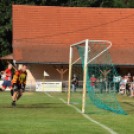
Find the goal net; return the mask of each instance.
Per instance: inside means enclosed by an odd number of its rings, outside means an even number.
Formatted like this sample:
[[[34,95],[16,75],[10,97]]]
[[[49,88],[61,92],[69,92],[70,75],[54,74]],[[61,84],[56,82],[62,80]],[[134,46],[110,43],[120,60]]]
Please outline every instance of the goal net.
[[[70,46],[70,51],[69,72],[69,78],[68,99],[68,103],[70,103],[77,106],[82,109],[82,113],[86,113],[95,114],[93,113],[100,114],[105,114],[115,112],[113,113],[123,114],[125,115],[126,113],[120,106],[117,100],[116,99],[117,88],[116,87],[118,83],[113,82],[114,77],[118,76],[117,72],[113,64],[109,54],[108,51],[112,45],[113,44],[109,41],[97,40],[84,40],[84,41],[74,44]]]

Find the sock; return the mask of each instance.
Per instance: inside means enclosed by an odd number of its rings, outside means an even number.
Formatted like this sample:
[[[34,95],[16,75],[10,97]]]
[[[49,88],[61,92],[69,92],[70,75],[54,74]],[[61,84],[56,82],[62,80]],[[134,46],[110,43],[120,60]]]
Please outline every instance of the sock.
[[[0,91],[2,91],[2,88],[0,88]]]
[[[13,96],[13,90],[11,90],[11,96]]]
[[[13,101],[14,104],[16,101]]]

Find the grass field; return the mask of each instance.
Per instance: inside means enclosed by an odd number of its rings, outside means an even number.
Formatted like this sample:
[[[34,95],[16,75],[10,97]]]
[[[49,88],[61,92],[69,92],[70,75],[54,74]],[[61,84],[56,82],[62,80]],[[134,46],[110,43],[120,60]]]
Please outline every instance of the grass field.
[[[48,93],[53,96],[55,97],[50,97],[44,93],[29,92],[25,92],[23,97],[18,101],[16,106],[12,108],[11,104],[12,100],[9,92],[0,92],[0,134],[55,134],[108,134],[109,132],[103,128],[99,126],[85,118],[82,114],[78,113],[75,109],[63,103],[59,98],[63,98],[66,102],[67,100],[67,93]],[[117,99],[122,107],[128,114],[129,115],[101,115],[91,114],[87,115],[89,116],[93,119],[103,124],[120,134],[133,134],[134,132],[133,123],[134,125],[134,98],[126,97],[128,96],[117,95]]]

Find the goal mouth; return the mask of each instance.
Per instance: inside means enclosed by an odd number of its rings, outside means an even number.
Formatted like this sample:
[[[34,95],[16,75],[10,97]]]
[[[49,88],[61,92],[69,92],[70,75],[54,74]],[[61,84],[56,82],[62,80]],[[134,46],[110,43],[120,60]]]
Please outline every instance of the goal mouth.
[[[73,48],[75,52],[75,58],[73,55],[73,59],[72,64],[76,64],[74,63],[80,64],[81,62],[81,58],[82,54],[81,57],[79,54],[82,53],[84,53],[85,50],[85,42],[87,42],[89,46],[88,49],[88,63],[96,64],[100,64],[101,62],[100,63],[99,58],[96,62],[95,58],[96,59],[100,57],[99,56],[105,55],[109,48],[110,49],[112,46],[112,42],[105,40],[90,40],[86,39],[86,40],[80,42],[72,45],[69,47],[73,47]],[[81,51],[80,53],[78,51],[78,48],[80,52]],[[85,56],[84,54],[82,55]]]
[[[68,98],[68,102],[69,104],[71,100],[74,103],[80,103],[80,100],[78,102],[73,100],[78,100],[78,97],[75,95],[75,92],[79,90],[80,92],[81,90],[81,96],[80,98],[79,96],[79,100],[81,98],[82,109],[82,113],[84,113],[89,112],[91,107],[94,107],[94,109],[103,109],[107,111],[111,111],[115,113],[122,114],[126,115],[126,113],[120,106],[115,97],[117,90],[115,85],[120,84],[118,83],[114,83],[113,81],[114,77],[118,75],[108,51],[112,46],[112,42],[105,40],[90,40],[86,39],[86,40],[80,42],[72,45],[70,47],[70,51],[69,72],[69,79]],[[77,81],[82,81],[81,85],[76,86],[75,83]],[[71,93],[71,88],[74,93]],[[77,79],[75,81],[75,75]]]

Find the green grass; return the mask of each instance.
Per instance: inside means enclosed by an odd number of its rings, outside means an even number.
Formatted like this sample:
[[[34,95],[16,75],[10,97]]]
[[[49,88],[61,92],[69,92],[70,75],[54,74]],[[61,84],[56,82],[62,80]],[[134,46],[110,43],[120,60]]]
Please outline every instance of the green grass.
[[[0,134],[55,134],[108,134],[109,132],[101,127],[88,120],[85,118],[73,108],[70,107],[63,103],[59,98],[63,98],[66,102],[67,98],[67,93],[49,93],[55,97],[48,97],[46,94],[33,92],[32,93],[26,92],[20,100],[15,104],[18,104],[14,107],[11,106],[11,104],[12,100],[9,92],[0,92]],[[126,96],[118,95],[117,98],[120,103],[122,107],[129,115],[115,115],[117,116],[111,115],[103,115],[89,114],[90,117],[101,123],[102,123],[112,129],[118,133],[123,134],[133,134],[134,132],[133,126],[134,120],[134,99]]]

